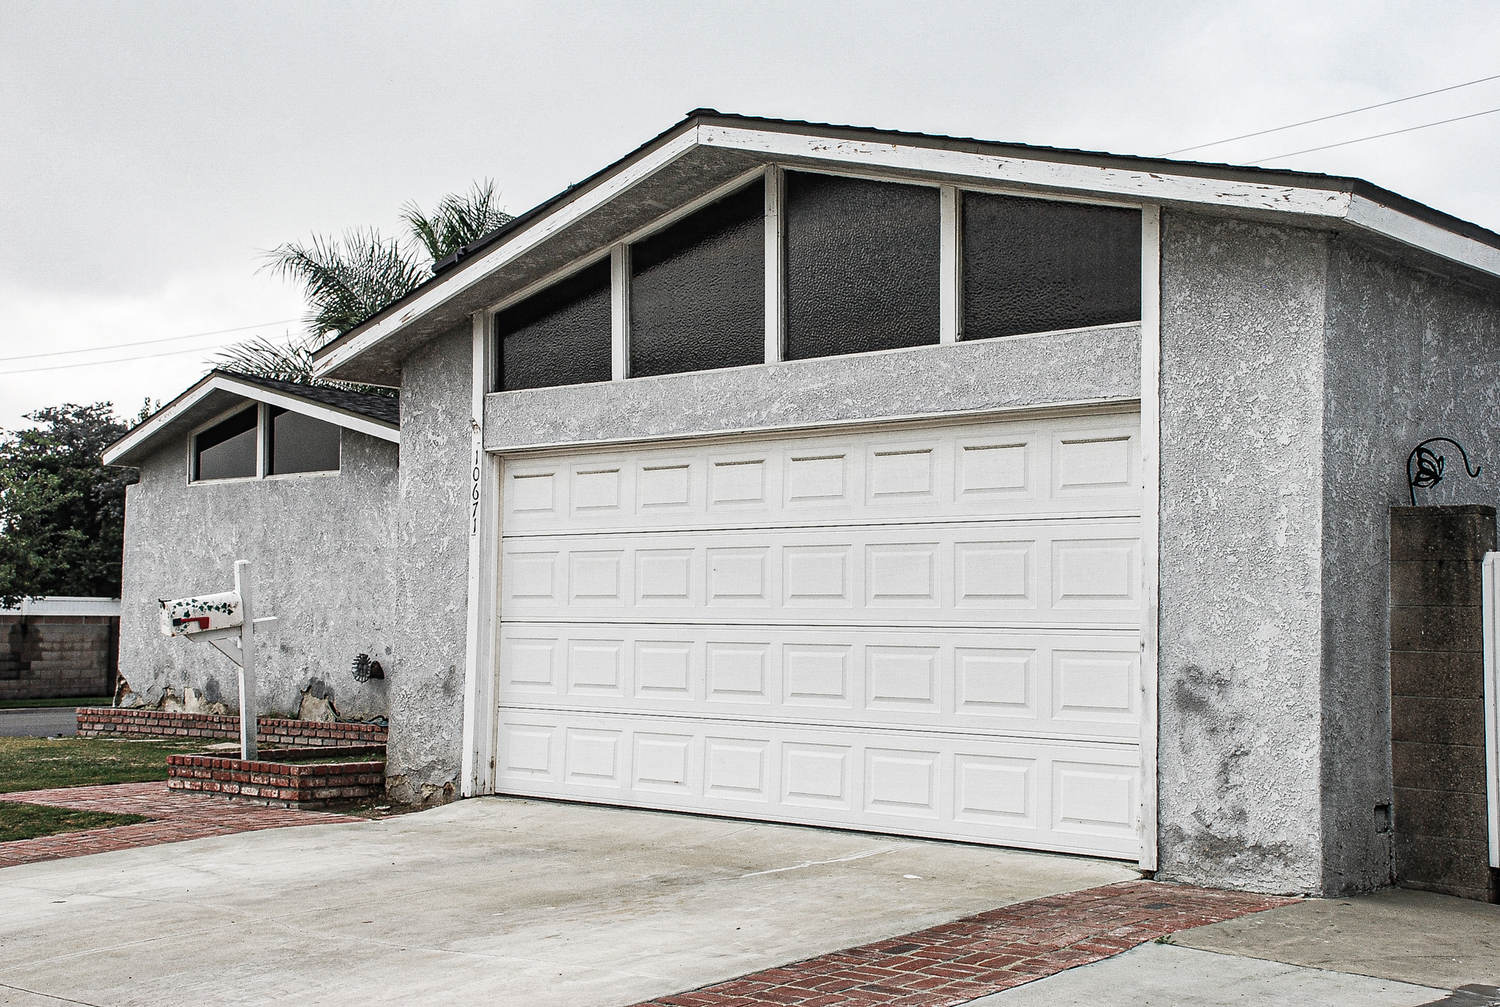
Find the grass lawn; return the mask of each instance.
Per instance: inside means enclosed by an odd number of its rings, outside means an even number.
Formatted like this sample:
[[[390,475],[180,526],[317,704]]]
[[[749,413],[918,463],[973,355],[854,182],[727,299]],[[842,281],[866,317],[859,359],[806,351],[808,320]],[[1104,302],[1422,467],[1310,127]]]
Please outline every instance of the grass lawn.
[[[109,696],[101,697],[83,697],[0,701],[0,710],[47,708],[61,708],[111,706],[113,699]]]
[[[165,758],[169,754],[202,749],[202,739],[182,741],[131,741],[77,738],[0,738],[0,793],[100,784],[165,780],[166,774]],[[0,842],[81,830],[131,824],[146,820],[143,816],[100,813],[0,801]]]
[[[83,830],[128,825],[147,820],[144,816],[129,814],[116,814],[5,802],[0,802],[0,843]]]
[[[140,782],[166,779],[165,759],[168,754],[202,751],[205,743],[202,739],[172,740],[125,740],[78,738],[6,738],[0,738],[0,793],[113,783]]]

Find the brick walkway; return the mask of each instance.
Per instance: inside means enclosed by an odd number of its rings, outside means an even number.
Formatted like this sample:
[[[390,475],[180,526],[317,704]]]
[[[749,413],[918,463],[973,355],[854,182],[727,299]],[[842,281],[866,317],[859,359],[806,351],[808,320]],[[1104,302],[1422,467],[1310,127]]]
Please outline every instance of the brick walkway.
[[[156,781],[0,794],[0,800],[82,810],[147,816],[151,822],[67,833],[0,844],[0,868],[8,866],[243,832],[302,825],[356,822],[364,819],[318,812],[276,808],[243,803],[218,796],[168,792],[165,781]]]
[[[659,998],[636,1007],[748,1007],[771,1004],[780,1007],[935,1007],[959,1004],[1115,955],[1138,945],[1175,932],[1288,904],[1294,900],[1142,881],[1132,881],[1024,902],[913,933],[759,972],[692,991]]]

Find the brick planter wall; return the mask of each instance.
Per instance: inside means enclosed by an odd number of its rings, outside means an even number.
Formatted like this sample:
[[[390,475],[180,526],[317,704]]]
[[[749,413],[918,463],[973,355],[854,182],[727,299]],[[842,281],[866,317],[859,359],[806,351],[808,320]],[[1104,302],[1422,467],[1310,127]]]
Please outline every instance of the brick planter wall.
[[[382,795],[384,786],[384,746],[359,745],[292,748],[263,752],[260,759],[249,761],[210,755],[168,755],[168,790],[211,793],[277,807],[314,808],[334,803],[373,799]],[[295,758],[320,757],[329,758],[368,755],[369,760],[333,763],[280,761]]]
[[[101,737],[122,736],[237,740],[239,736],[239,716],[175,712],[146,709],[81,708],[76,709],[77,732],[80,737]],[[382,725],[348,722],[323,722],[261,717],[258,722],[257,744],[272,746],[316,746],[385,745],[388,730]]]

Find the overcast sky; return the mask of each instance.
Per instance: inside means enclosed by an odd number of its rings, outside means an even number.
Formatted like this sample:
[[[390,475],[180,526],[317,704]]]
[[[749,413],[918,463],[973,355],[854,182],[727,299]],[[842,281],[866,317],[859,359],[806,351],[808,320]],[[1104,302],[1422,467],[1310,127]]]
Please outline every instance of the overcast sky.
[[[296,332],[302,307],[297,290],[258,269],[261,252],[285,240],[367,224],[395,233],[403,202],[431,203],[481,177],[494,177],[511,212],[524,210],[659,133],[693,107],[1149,155],[1500,73],[1500,3],[1309,3],[1068,2],[841,4],[799,0],[787,4],[589,3],[43,3],[3,0],[0,13],[0,428],[17,426],[23,413],[50,404],[107,400],[132,415],[145,397],[169,399],[204,372],[213,349],[241,337]],[[1491,228],[1500,227],[1500,114],[1270,163],[1364,178]],[[1500,107],[1500,80],[1384,109],[1194,153],[1197,158],[1241,162]],[[139,348],[114,346],[229,329],[243,330]]]

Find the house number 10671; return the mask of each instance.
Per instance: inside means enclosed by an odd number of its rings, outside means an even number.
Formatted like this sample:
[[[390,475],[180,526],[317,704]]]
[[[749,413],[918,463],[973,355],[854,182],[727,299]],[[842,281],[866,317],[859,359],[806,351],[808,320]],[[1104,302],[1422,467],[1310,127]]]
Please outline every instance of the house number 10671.
[[[474,451],[471,479],[471,537],[476,536],[479,530],[479,519],[481,495],[481,450],[476,447]]]

